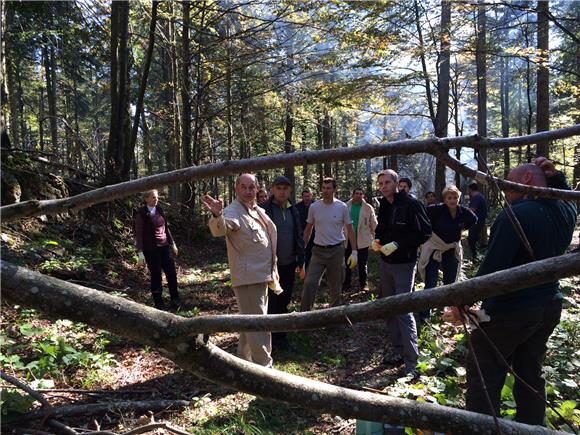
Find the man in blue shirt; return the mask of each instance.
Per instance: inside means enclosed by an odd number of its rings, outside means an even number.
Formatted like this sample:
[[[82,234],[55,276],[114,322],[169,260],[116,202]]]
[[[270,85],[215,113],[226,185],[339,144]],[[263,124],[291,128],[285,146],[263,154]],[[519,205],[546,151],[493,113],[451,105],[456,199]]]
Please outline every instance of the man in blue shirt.
[[[470,198],[469,209],[475,213],[477,217],[477,223],[470,227],[468,234],[468,243],[473,260],[477,257],[477,245],[480,238],[482,230],[483,230],[488,213],[488,207],[484,195],[479,190],[477,183],[473,183],[468,186],[468,193]]]
[[[517,407],[516,421],[533,425],[543,425],[545,417],[545,381],[542,376],[542,368],[549,337],[559,322],[562,309],[562,295],[559,290],[559,283],[556,281],[534,286],[484,300],[482,307],[492,320],[480,324],[480,328],[473,331],[471,338],[475,355],[483,376],[485,389],[481,382],[474,360],[474,355],[470,352],[467,363],[467,381],[466,408],[471,411],[488,414],[492,412],[486,399],[485,388],[489,394],[495,415],[499,415],[501,392],[507,372],[507,368],[482,333],[482,329],[512,367],[515,373],[537,392],[532,391],[516,378],[513,391]],[[487,253],[478,272],[479,276],[514,267],[534,261],[562,255],[570,244],[576,222],[577,210],[574,202],[528,197],[519,192],[507,191],[506,197],[532,248],[532,253],[528,250],[504,210],[500,213],[493,224]],[[540,156],[533,164],[524,164],[512,170],[507,177],[508,181],[534,186],[568,189],[563,174],[555,171],[553,163]],[[457,320],[457,313],[452,316]]]

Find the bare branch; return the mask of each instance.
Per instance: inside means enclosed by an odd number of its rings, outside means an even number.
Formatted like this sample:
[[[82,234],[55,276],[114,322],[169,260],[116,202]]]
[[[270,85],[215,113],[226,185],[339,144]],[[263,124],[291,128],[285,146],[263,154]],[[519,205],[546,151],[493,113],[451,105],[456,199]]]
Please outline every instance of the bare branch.
[[[544,141],[548,141],[580,135],[580,123],[574,126],[552,131],[547,131],[519,137],[492,139],[480,137],[476,135],[444,138],[431,138],[420,140],[403,140],[382,144],[314,151],[308,151],[224,162],[186,168],[146,177],[140,179],[107,186],[67,198],[41,201],[35,200],[0,207],[1,218],[6,222],[24,217],[46,214],[56,214],[83,209],[95,204],[106,202],[125,197],[155,188],[183,182],[188,182],[244,172],[328,162],[352,160],[398,154],[412,154],[426,152],[438,156],[442,151],[457,147],[492,148],[514,147]],[[563,191],[566,198],[579,198],[580,193]],[[540,196],[546,193],[553,196],[553,190],[544,192],[537,187],[535,193]]]
[[[30,387],[16,378],[7,374],[3,372],[0,372],[0,378],[24,391],[28,394],[33,398],[39,402],[45,407],[50,408],[51,406],[47,399],[40,393]]]
[[[470,168],[447,154],[448,153],[438,153],[437,158],[453,170],[463,175],[474,179],[481,183],[486,184],[496,182],[499,188],[503,190],[509,190],[534,194],[542,197],[554,199],[575,200],[580,199],[580,192],[569,190],[563,190],[544,187],[539,187],[526,185],[503,180],[499,178],[491,176],[480,171]]]
[[[115,412],[131,410],[140,413],[148,411],[153,411],[157,412],[172,409],[190,406],[190,402],[185,400],[152,400],[150,401],[123,401],[103,403],[76,405],[67,405],[50,409],[50,410],[41,409],[33,411],[23,415],[15,421],[27,421],[41,419],[48,417],[54,418],[77,417],[83,417],[91,415],[97,415],[109,412]]]

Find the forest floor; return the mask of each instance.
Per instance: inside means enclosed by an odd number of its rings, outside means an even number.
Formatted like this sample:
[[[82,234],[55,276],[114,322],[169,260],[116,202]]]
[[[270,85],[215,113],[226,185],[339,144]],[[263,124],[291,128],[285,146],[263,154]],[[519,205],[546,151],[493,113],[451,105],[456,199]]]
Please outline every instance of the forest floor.
[[[151,422],[165,422],[193,434],[354,433],[356,421],[314,412],[300,406],[283,404],[222,388],[183,371],[158,352],[109,333],[65,320],[53,322],[42,318],[36,311],[2,304],[1,319],[2,370],[24,381],[45,395],[53,406],[136,400],[176,399],[190,401],[189,407],[141,415],[128,412],[112,412],[95,416],[59,420],[81,430],[107,430],[123,432]],[[384,320],[357,324],[351,327],[289,333],[295,352],[274,352],[275,369],[346,387],[463,408],[465,384],[464,356],[466,341],[461,329],[441,323],[436,312],[420,331],[419,379],[402,378],[402,367],[385,366],[382,357],[390,352],[386,339],[387,331]],[[47,226],[34,218],[18,226],[2,227],[2,258],[71,281],[151,305],[146,270],[136,265],[129,231],[124,223],[113,218],[107,228],[88,222],[69,224],[57,222]],[[183,304],[177,314],[185,316],[204,316],[238,311],[229,280],[225,243],[211,238],[203,226],[196,231],[176,236],[181,250],[177,260],[179,286]],[[551,339],[546,362],[549,400],[558,411],[570,420],[580,423],[580,414],[574,401],[580,381],[580,327],[577,319],[580,308],[580,277],[561,281],[565,296],[565,309],[561,323]],[[39,405],[4,383],[2,389],[2,415],[4,424]],[[354,303],[372,300],[376,295],[377,257],[370,255],[370,292],[361,292],[354,277],[352,289],[344,293],[345,302]],[[508,378],[502,396],[502,417],[512,418],[515,412],[512,391],[513,379]],[[212,334],[211,341],[228,352],[236,353],[237,333]],[[3,432],[31,433],[31,429],[47,431],[39,422],[3,425]],[[547,412],[551,427],[568,429],[552,410]],[[297,279],[291,310],[298,310],[301,284]],[[475,273],[477,264],[466,260],[462,273],[468,277]],[[316,309],[327,306],[327,293],[324,288],[319,292]]]

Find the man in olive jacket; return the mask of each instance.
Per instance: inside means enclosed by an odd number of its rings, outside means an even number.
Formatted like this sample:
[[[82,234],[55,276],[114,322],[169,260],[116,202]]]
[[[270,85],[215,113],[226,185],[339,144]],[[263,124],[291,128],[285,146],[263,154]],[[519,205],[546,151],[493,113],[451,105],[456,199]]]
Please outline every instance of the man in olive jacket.
[[[256,203],[256,195],[258,184],[255,176],[251,174],[241,174],[235,183],[236,199],[224,209],[222,200],[215,199],[208,195],[203,198],[204,207],[212,213],[209,223],[210,230],[215,237],[225,236],[226,240],[232,285],[241,314],[267,314],[268,300],[268,286],[280,291],[276,266],[276,253],[277,231],[273,222]],[[268,367],[272,367],[271,348],[271,334],[267,332],[241,332],[238,348],[238,357]]]

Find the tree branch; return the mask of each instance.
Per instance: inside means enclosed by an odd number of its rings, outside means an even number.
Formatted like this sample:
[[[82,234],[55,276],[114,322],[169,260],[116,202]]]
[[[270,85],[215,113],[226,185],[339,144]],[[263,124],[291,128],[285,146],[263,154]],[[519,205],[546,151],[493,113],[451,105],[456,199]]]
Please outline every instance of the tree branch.
[[[399,154],[412,154],[424,152],[437,155],[442,151],[457,147],[492,148],[510,147],[580,135],[580,123],[574,126],[552,131],[547,131],[519,137],[492,139],[480,137],[476,135],[444,138],[430,138],[422,140],[403,140],[382,144],[314,151],[308,151],[216,163],[200,166],[194,166],[104,187],[67,198],[41,201],[35,200],[0,207],[1,218],[6,222],[24,217],[46,214],[57,214],[86,208],[99,203],[107,202],[163,186],[246,172],[319,163],[352,160]],[[569,192],[565,194],[578,198],[577,194]],[[542,195],[542,191],[538,191],[537,195]]]
[[[378,395],[335,386],[255,365],[237,358],[208,343],[208,336],[180,336],[185,319],[122,299],[46,276],[1,261],[0,266],[3,277],[3,296],[11,302],[39,309],[49,316],[64,316],[156,347],[183,368],[203,378],[237,390],[288,403],[307,405],[311,409],[347,417],[427,428],[457,434],[495,434],[494,420],[488,416],[436,405]],[[461,283],[447,287],[447,301],[456,304],[465,303],[486,295],[508,292],[532,282],[538,283],[580,273],[580,254],[570,254],[558,258],[545,260]],[[407,302],[388,312],[389,300],[402,302],[399,296],[364,304],[357,304],[343,309],[367,308],[365,317],[349,312],[349,316],[358,321],[367,320],[371,317],[368,313],[374,310],[377,317],[432,306],[445,288],[406,295]],[[501,420],[500,425],[503,434],[554,433],[542,427],[534,427]],[[318,312],[295,315],[294,318],[317,315],[322,318],[329,314],[344,318],[344,312],[331,309]],[[512,275],[521,283],[512,286]],[[283,316],[260,316],[265,320]],[[498,278],[504,278],[503,284],[496,285]],[[264,324],[260,329],[270,329]]]
[[[472,178],[483,184],[488,184],[496,182],[499,188],[503,190],[509,190],[528,193],[551,199],[576,200],[580,200],[580,192],[571,190],[563,190],[551,188],[531,186],[512,182],[488,175],[483,172],[470,168],[464,164],[449,155],[445,152],[440,152],[435,156],[447,166],[467,177]]]
[[[0,378],[11,384],[24,391],[40,403],[45,407],[50,408],[51,406],[47,399],[40,393],[30,387],[16,378],[7,374],[3,372],[0,372]]]
[[[16,421],[26,421],[42,419],[47,417],[54,418],[61,418],[80,417],[103,414],[109,412],[115,412],[132,410],[138,413],[143,413],[147,411],[151,411],[158,412],[173,408],[189,407],[190,402],[185,400],[152,400],[150,401],[124,401],[103,403],[76,405],[67,405],[50,409],[51,410],[40,409],[25,414]]]

